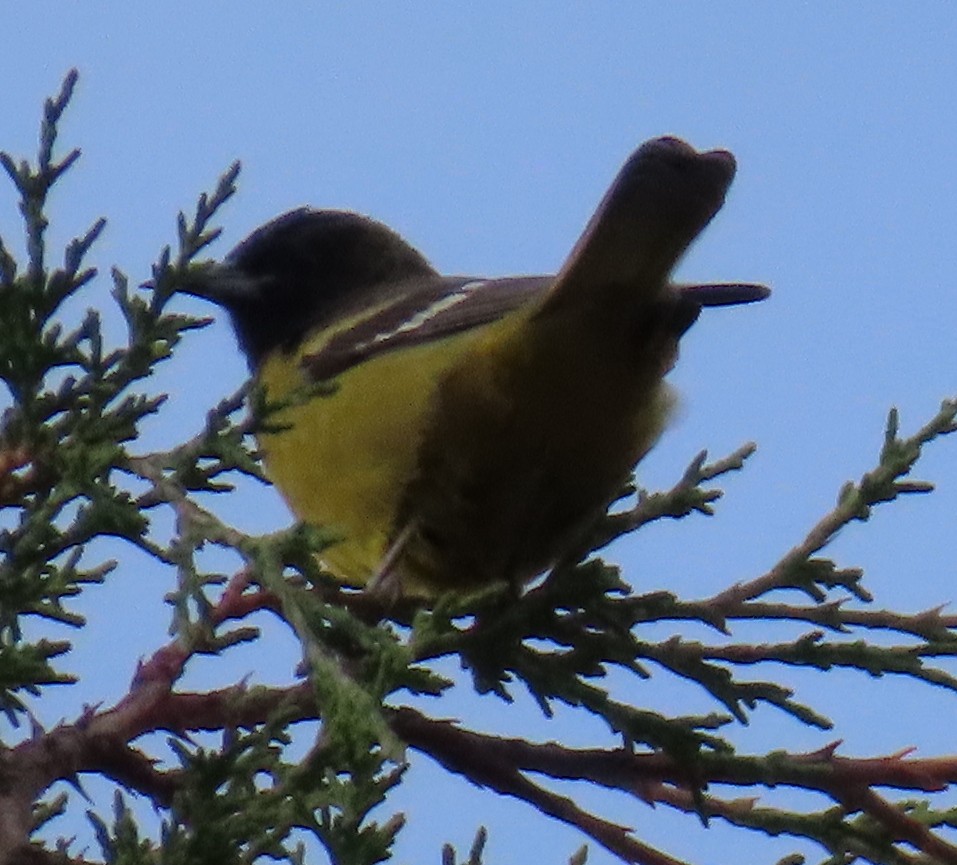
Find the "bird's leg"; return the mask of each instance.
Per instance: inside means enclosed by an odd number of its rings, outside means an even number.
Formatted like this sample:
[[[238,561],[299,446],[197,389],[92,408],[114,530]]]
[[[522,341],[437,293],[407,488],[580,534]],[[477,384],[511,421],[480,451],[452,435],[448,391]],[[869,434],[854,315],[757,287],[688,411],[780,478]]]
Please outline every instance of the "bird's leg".
[[[388,604],[394,604],[402,595],[401,573],[395,566],[417,526],[415,520],[410,520],[402,529],[394,539],[374,574],[367,585],[367,591]]]

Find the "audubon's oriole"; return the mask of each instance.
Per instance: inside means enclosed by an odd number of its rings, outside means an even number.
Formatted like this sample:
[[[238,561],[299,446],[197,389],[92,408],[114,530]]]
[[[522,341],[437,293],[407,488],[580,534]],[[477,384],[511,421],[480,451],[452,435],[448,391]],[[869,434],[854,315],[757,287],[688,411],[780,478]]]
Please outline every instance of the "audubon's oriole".
[[[282,405],[258,439],[268,474],[301,520],[340,530],[343,539],[322,553],[325,566],[345,583],[362,586],[384,573],[406,595],[430,596],[447,589],[473,589],[497,581],[522,584],[554,563],[619,493],[635,465],[659,438],[674,400],[662,379],[676,360],[678,339],[706,306],[746,303],[767,297],[767,288],[753,284],[673,285],[667,280],[679,257],[720,208],[735,172],[735,158],[724,150],[699,153],[676,137],[648,141],[628,159],[557,276],[531,276],[497,279],[440,276],[422,255],[386,226],[354,213],[304,208],[285,214],[252,233],[219,264],[198,265],[184,291],[217,302],[229,312],[242,350],[267,400]],[[322,380],[335,380],[328,394],[304,400],[291,396]]]

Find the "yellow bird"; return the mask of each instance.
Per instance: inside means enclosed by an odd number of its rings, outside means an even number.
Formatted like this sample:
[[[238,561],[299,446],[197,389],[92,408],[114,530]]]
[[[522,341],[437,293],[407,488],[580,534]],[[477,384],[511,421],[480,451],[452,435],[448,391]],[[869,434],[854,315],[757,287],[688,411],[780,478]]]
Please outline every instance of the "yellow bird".
[[[345,583],[361,587],[385,578],[396,593],[425,597],[502,582],[521,585],[555,563],[621,490],[633,468],[661,436],[673,399],[663,378],[676,360],[678,340],[705,306],[747,303],[767,297],[769,289],[754,284],[673,285],[668,276],[685,250],[720,208],[735,172],[735,158],[726,151],[699,152],[675,137],[646,142],[628,159],[558,274],[494,279],[439,275],[419,253],[388,227],[355,213],[306,209],[289,212],[255,231],[219,264],[198,265],[182,290],[218,303],[229,312],[242,350],[268,402],[281,405],[258,438],[267,472],[299,519],[338,530],[343,539],[322,553],[324,567]],[[327,379],[335,384],[320,396],[312,386]]]

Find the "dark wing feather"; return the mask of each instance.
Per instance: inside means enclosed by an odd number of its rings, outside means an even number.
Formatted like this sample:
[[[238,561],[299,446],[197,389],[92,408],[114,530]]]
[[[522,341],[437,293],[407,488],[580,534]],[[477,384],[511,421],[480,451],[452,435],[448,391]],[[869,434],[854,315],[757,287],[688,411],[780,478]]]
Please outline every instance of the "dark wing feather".
[[[478,279],[466,277],[441,277],[414,280],[393,289],[397,299],[381,310],[336,333],[316,352],[304,358],[303,364],[314,380],[329,379],[381,353],[426,343],[493,322],[543,296],[554,282],[554,276],[529,276],[495,279]]]
[[[745,304],[763,300],[770,296],[771,290],[763,284],[749,283],[710,283],[708,284],[683,284],[674,286],[675,290],[685,298],[693,301],[702,307],[710,307]]]
[[[314,380],[329,379],[378,354],[439,339],[498,320],[509,313],[544,298],[555,281],[555,274],[491,279],[477,279],[466,277],[440,277],[405,285],[395,302],[375,314],[336,334],[320,350],[305,357],[303,363]],[[754,302],[766,298],[770,293],[766,286],[750,283],[681,284],[673,289],[701,306],[719,306]]]

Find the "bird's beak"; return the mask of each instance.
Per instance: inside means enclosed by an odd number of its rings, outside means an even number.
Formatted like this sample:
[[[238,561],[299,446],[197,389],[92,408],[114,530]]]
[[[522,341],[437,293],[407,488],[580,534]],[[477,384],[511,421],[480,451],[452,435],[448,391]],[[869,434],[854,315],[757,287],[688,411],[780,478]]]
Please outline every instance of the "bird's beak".
[[[175,291],[205,299],[227,308],[242,304],[244,300],[253,298],[259,290],[259,282],[228,263],[205,262],[191,265],[176,286]]]

